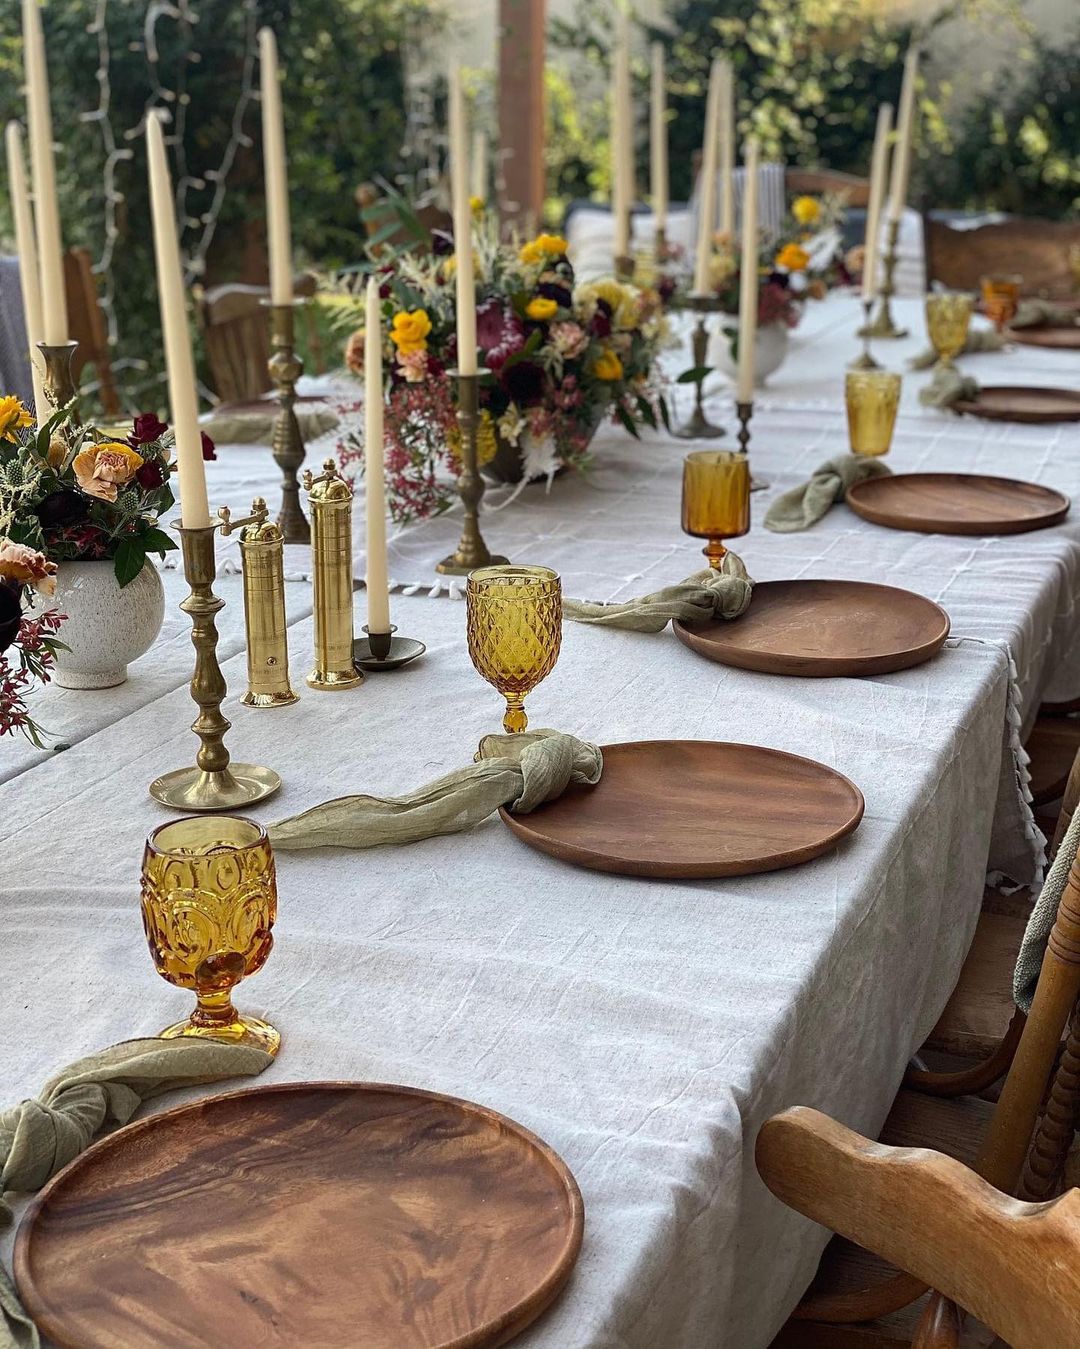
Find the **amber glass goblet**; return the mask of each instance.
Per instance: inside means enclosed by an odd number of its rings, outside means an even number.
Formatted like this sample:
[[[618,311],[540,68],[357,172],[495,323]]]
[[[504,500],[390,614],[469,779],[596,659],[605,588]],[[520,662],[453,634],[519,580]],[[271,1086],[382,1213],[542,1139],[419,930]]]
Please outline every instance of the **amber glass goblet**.
[[[538,566],[500,565],[476,569],[469,575],[466,589],[468,650],[476,671],[506,698],[506,708],[502,726],[507,733],[522,733],[528,725],[523,699],[553,670],[561,645],[562,598],[560,577],[551,569]]]
[[[1018,275],[1009,276],[986,276],[981,279],[981,290],[984,313],[994,324],[998,332],[1002,332],[1016,314],[1019,304],[1022,282],[1022,277]]]
[[[887,454],[891,444],[901,391],[901,375],[883,370],[847,372],[845,383],[845,396],[850,446],[853,455],[875,457]]]
[[[929,338],[938,357],[937,370],[951,368],[955,357],[964,349],[974,305],[974,297],[970,294],[955,291],[929,295],[926,300],[926,315]]]
[[[277,898],[274,855],[263,827],[253,821],[237,817],[203,815],[164,824],[149,834],[143,856],[141,891],[143,925],[157,971],[167,982],[196,992],[197,1006],[190,1018],[161,1031],[162,1037],[198,1036],[255,1046],[275,1055],[280,1044],[279,1031],[263,1021],[239,1014],[231,1000],[233,986],[262,968],[272,947]]]
[[[682,494],[682,529],[688,534],[708,541],[703,551],[711,568],[718,569],[727,550],[724,540],[746,535],[750,527],[750,475],[748,455],[735,451],[706,451],[691,452],[684,459]]]

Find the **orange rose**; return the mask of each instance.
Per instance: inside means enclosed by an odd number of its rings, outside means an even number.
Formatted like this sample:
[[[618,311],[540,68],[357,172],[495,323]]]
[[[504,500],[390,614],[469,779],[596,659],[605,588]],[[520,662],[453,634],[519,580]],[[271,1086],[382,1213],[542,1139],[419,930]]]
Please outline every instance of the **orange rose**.
[[[129,482],[144,463],[142,456],[128,446],[118,442],[106,442],[87,446],[76,455],[72,467],[79,487],[89,495],[110,503],[116,502],[117,488]]]
[[[0,577],[29,585],[43,595],[50,597],[55,595],[57,564],[48,560],[43,554],[5,538],[0,540]]]

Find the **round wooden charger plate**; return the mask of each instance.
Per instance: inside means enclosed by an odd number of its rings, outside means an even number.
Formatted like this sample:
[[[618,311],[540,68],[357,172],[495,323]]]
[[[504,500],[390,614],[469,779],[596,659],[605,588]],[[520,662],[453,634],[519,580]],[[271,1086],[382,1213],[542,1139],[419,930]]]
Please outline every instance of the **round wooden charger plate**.
[[[975,398],[958,400],[952,405],[955,411],[987,419],[1034,424],[1080,421],[1080,392],[1066,389],[1032,386],[987,386],[980,389]]]
[[[1036,484],[991,476],[949,473],[913,473],[882,476],[855,484],[846,494],[846,502],[860,517],[889,528],[917,532],[981,536],[1029,532],[1058,523],[1069,513],[1070,499],[1058,491]]]
[[[571,786],[562,796],[527,814],[513,815],[500,808],[502,819],[523,842],[558,859],[605,872],[648,877],[705,878],[750,874],[785,868],[819,856],[856,828],[864,812],[863,794],[848,778],[817,762],[782,751],[734,743],[685,740],[660,740],[603,745],[603,772],[596,786]]]
[[[810,677],[877,675],[902,670],[925,662],[939,650],[948,636],[950,623],[944,610],[923,596],[894,587],[857,581],[804,579],[755,583],[750,608],[736,620],[716,620],[701,624],[672,624],[680,641],[703,656],[724,665],[765,673]]]
[[[581,1247],[584,1208],[576,1182],[560,1158],[530,1132],[492,1110],[447,1096],[405,1087],[364,1083],[298,1083],[220,1095],[144,1119],[115,1132],[74,1160],[35,1198],[20,1227],[14,1252],[19,1295],[39,1327],[65,1349],[263,1349],[267,1346],[362,1346],[367,1349],[471,1349],[504,1344],[543,1313],[564,1286]]]
[[[1080,349],[1080,325],[1030,328],[1009,331],[1009,339],[1017,344],[1054,349]]]

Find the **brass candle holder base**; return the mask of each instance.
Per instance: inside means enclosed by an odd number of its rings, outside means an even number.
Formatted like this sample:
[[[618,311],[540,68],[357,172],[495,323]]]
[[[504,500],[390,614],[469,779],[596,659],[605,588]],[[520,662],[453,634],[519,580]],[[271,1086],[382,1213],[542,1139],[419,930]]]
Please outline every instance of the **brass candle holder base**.
[[[724,428],[711,422],[705,414],[703,404],[703,393],[704,373],[695,379],[695,400],[693,410],[688,421],[673,433],[677,438],[689,440],[718,438],[726,434]],[[705,314],[716,311],[718,305],[714,297],[695,294],[690,297],[690,307],[698,316],[692,339],[692,357],[694,369],[704,372],[708,345],[708,333],[705,323]]]
[[[185,577],[192,591],[179,607],[192,618],[192,640],[196,654],[190,694],[201,710],[192,727],[201,742],[195,765],[163,775],[150,783],[149,794],[163,805],[195,813],[234,810],[266,799],[281,787],[281,777],[273,770],[257,765],[232,762],[222,740],[231,723],[219,711],[227,689],[216,655],[218,636],[215,617],[226,603],[211,590],[215,573],[215,524],[197,528],[180,528]]]
[[[480,567],[507,563],[507,557],[491,554],[482,536],[479,525],[479,509],[486,487],[478,468],[477,437],[479,422],[478,383],[485,370],[471,375],[454,372],[458,382],[458,405],[457,418],[460,429],[460,444],[461,468],[458,480],[458,492],[463,504],[465,517],[458,546],[454,553],[435,565],[439,574],[465,575]]]
[[[294,409],[296,400],[296,384],[303,371],[303,362],[295,352],[294,310],[307,303],[307,299],[299,299],[290,304],[270,304],[272,353],[268,363],[268,370],[278,394],[280,410],[274,424],[271,443],[273,456],[282,473],[282,503],[277,522],[286,543],[310,544],[311,536],[310,525],[300,504],[298,475],[305,458],[305,447]]]
[[[749,426],[753,410],[753,401],[736,401],[736,410],[739,421],[739,428],[737,435],[740,453],[747,454],[750,440],[750,431]],[[750,491],[753,492],[767,489],[770,485],[766,480],[757,478],[751,472]]]
[[[616,279],[623,282],[632,282],[635,270],[635,259],[628,254],[614,257],[614,268]]]
[[[882,368],[879,362],[874,359],[870,349],[871,329],[870,315],[874,300],[862,300],[864,319],[863,324],[858,330],[858,334],[863,340],[863,349],[859,356],[850,362],[848,368],[857,371],[875,370]]]
[[[872,323],[866,322],[858,335],[867,338],[899,339],[908,336],[907,330],[898,328],[894,322],[891,314],[890,301],[895,292],[893,279],[897,259],[896,251],[899,228],[899,221],[889,221],[887,245],[884,261],[884,277],[880,292],[880,307],[876,318]]]
[[[72,367],[73,359],[78,347],[78,342],[71,340],[65,343],[53,345],[42,342],[36,344],[42,354],[45,370],[42,387],[52,415],[63,408],[76,404],[77,392]],[[77,406],[71,406],[70,424],[77,427],[80,423]]]
[[[366,636],[355,640],[353,646],[353,658],[356,666],[366,672],[388,672],[402,668],[416,659],[426,651],[426,645],[418,640],[396,636],[396,628],[393,624],[387,633],[371,633],[365,624],[363,630]]]

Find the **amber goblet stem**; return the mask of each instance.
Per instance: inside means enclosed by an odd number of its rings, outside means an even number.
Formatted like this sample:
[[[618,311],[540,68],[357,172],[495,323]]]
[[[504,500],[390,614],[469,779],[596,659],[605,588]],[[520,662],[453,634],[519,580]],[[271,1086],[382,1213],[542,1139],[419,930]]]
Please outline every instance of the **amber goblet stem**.
[[[503,719],[503,727],[505,732],[509,734],[523,733],[527,729],[528,719],[524,707],[524,694],[508,693],[505,695],[506,701],[506,709]]]
[[[728,551],[722,539],[716,538],[710,538],[703,551],[710,567],[715,570],[720,570],[723,559]]]
[[[298,475],[305,458],[305,447],[295,412],[296,384],[303,372],[303,363],[295,350],[294,309],[307,302],[304,298],[289,304],[271,304],[271,354],[267,368],[277,391],[280,409],[272,430],[272,454],[282,473],[282,503],[277,522],[286,543],[310,544],[310,525],[301,508]]]
[[[485,492],[485,484],[478,465],[479,393],[479,380],[486,370],[473,374],[455,372],[458,383],[458,405],[457,418],[460,429],[460,447],[461,465],[458,481],[458,492],[464,507],[464,518],[461,537],[455,552],[437,564],[435,569],[441,574],[464,575],[480,567],[507,563],[507,558],[490,554],[479,527],[479,508]]]
[[[858,332],[863,341],[862,353],[849,363],[849,368],[853,370],[873,370],[882,368],[880,363],[876,361],[871,352],[871,313],[874,301],[870,299],[864,299],[862,303],[863,315],[863,323]]]
[[[688,421],[674,433],[681,439],[713,439],[725,435],[725,429],[709,421],[704,412],[703,395],[704,373],[700,373],[695,380],[695,399],[693,411]],[[701,372],[705,371],[709,336],[706,326],[705,315],[717,309],[715,298],[705,295],[692,295],[689,302],[692,310],[698,315],[697,322],[692,338],[692,360],[694,369]]]
[[[201,989],[196,990],[197,1005],[190,1018],[191,1024],[196,1027],[210,1029],[233,1025],[239,1021],[239,1014],[232,1001],[232,988],[221,991],[205,991]]]

